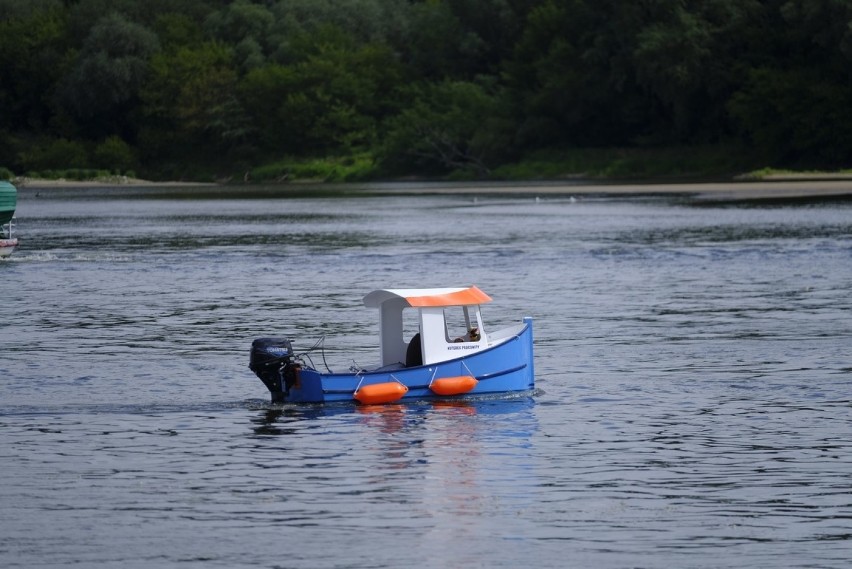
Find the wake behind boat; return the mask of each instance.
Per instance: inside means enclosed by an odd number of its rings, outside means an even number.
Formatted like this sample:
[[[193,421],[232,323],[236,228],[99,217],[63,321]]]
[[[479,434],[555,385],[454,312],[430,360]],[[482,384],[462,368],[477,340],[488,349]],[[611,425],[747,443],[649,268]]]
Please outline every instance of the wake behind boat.
[[[14,216],[16,207],[17,190],[10,182],[0,181],[0,258],[7,257],[11,255],[18,243],[18,239],[13,236]]]
[[[312,402],[357,401],[364,404],[375,404],[412,399],[429,399],[530,391],[534,386],[532,318],[526,316],[521,323],[488,333],[483,323],[480,305],[492,301],[490,297],[475,286],[465,288],[379,289],[364,296],[364,304],[379,311],[380,363],[372,369],[353,369],[346,373],[322,372],[314,368],[306,352],[296,353],[289,338],[257,338],[252,345],[249,366],[269,389],[273,402]]]

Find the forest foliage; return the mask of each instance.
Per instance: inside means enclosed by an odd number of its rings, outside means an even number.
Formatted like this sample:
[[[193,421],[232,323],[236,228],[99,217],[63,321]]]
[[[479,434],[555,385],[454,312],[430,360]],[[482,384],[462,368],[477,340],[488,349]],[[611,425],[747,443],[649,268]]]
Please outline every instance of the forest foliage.
[[[441,176],[454,172],[479,177],[500,175],[509,165],[584,156],[592,149],[652,156],[655,150],[715,149],[703,155],[736,157],[737,165],[835,169],[852,164],[852,0],[404,0],[0,0],[0,166],[20,174],[61,169],[131,171],[155,179],[286,179],[299,176],[323,175],[323,168],[342,168],[342,177]]]

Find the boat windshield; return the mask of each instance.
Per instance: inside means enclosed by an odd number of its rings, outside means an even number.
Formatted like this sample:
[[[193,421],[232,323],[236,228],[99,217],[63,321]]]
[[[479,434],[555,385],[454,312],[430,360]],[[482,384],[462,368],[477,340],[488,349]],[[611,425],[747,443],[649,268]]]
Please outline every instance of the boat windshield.
[[[446,327],[446,342],[467,342],[479,340],[479,324],[476,318],[475,311],[469,310],[468,306],[457,306],[444,308],[444,316]]]

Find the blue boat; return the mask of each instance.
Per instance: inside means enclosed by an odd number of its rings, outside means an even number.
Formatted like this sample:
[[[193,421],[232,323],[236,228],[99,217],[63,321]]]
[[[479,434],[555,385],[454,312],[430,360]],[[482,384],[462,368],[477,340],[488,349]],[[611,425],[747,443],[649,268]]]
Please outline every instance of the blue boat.
[[[368,293],[363,300],[365,305],[379,311],[380,361],[373,369],[350,369],[347,373],[323,372],[313,367],[308,352],[296,353],[288,337],[256,338],[252,344],[249,366],[268,388],[273,402],[318,403],[352,401],[370,405],[417,399],[453,399],[494,394],[531,392],[534,388],[534,372],[532,318],[526,317],[518,324],[490,332],[483,325],[481,305],[493,300],[476,286],[459,288],[383,289]]]

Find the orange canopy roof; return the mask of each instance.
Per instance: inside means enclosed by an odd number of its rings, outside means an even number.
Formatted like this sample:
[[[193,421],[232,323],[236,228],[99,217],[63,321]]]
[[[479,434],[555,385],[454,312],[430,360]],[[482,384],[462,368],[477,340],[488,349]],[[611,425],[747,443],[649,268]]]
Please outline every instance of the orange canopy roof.
[[[415,289],[382,289],[374,291],[364,297],[364,304],[369,307],[377,307],[386,301],[396,298],[403,298],[411,307],[442,306],[458,306],[484,304],[493,300],[476,286],[463,288],[437,288]]]

